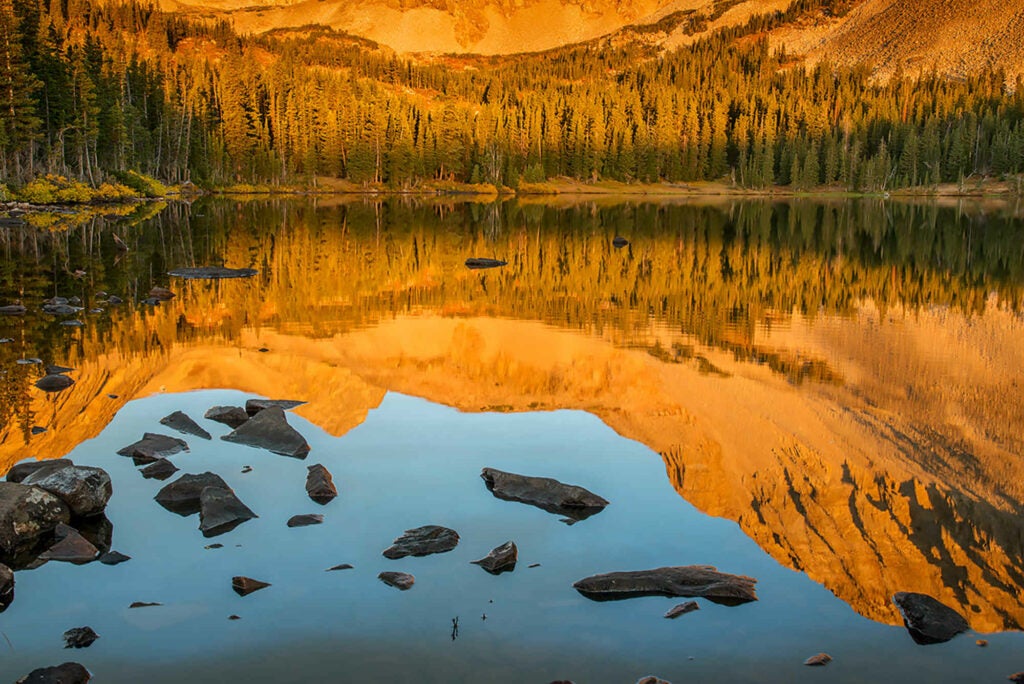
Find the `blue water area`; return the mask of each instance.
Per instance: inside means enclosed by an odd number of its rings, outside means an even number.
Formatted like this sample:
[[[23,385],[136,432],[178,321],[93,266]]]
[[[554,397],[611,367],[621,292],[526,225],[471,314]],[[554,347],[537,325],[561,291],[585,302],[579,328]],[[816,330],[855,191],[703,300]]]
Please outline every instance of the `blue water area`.
[[[389,394],[361,425],[338,439],[290,412],[289,419],[313,447],[305,462],[222,441],[229,428],[201,418],[211,405],[242,405],[248,396],[230,390],[147,397],[127,404],[98,437],[80,444],[69,456],[79,463],[107,468],[115,485],[107,514],[114,524],[114,548],[133,557],[119,566],[51,564],[17,573],[16,600],[0,618],[0,679],[10,682],[38,667],[77,659],[92,671],[97,682],[550,682],[631,682],[651,673],[673,682],[937,682],[1000,681],[1024,666],[1020,634],[990,635],[988,649],[977,648],[971,634],[927,648],[914,644],[903,628],[873,623],[803,575],[780,566],[731,522],[703,515],[673,491],[657,453],[619,436],[591,414],[569,411],[516,414],[469,414],[408,396]],[[168,433],[158,419],[178,409],[187,412],[214,435],[212,442],[185,435],[191,450],[171,458],[183,472],[218,472],[259,517],[213,540],[201,536],[197,516],[179,517],[152,500],[164,483],[143,479],[131,461],[114,453],[148,431]],[[594,573],[703,563],[758,578],[759,602],[728,608],[699,599],[700,610],[671,621],[661,616],[681,599],[653,597],[614,602],[591,602],[572,589],[572,582]],[[485,466],[583,485],[612,502],[602,513],[571,526],[538,508],[494,498],[478,475]],[[380,554],[403,530],[429,523],[457,529],[462,542],[450,553],[391,561]],[[332,472],[341,495],[325,507],[310,501],[304,489],[307,464],[322,463]],[[519,564],[513,573],[494,576],[469,563],[510,538],[519,546]],[[90,625],[102,636],[91,648],[72,651],[61,648],[64,630]],[[417,584],[404,593],[376,579],[384,569],[413,573]],[[230,589],[234,574],[271,582],[273,586],[241,598]],[[324,513],[323,525],[289,529],[286,520],[301,513]],[[827,668],[805,668],[804,659],[823,650],[835,659]],[[159,607],[128,609],[133,601],[161,602]],[[339,563],[352,563],[352,570],[325,572]],[[459,617],[458,637],[452,640],[452,620]]]

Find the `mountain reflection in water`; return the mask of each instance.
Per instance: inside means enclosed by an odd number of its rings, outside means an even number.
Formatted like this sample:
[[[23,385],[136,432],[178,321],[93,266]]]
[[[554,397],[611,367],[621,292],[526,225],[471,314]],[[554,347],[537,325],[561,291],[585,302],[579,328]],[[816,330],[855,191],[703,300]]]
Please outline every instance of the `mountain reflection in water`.
[[[1019,629],[1024,623],[1019,593],[1024,584],[1024,322],[1019,311],[1024,275],[1019,216],[1006,207],[842,201],[631,204],[509,202],[495,205],[303,200],[243,201],[212,199],[111,222],[98,217],[72,227],[2,228],[1,304],[21,298],[30,313],[0,320],[0,366],[0,467],[28,458],[58,458],[99,433],[127,401],[155,393],[222,388],[309,401],[295,412],[338,436],[359,425],[390,390],[470,411],[584,410],[662,454],[672,486],[701,511],[731,519],[778,561],[818,581],[864,616],[890,624],[902,623],[889,598],[900,589],[927,593],[959,609],[979,632]],[[28,355],[77,368],[72,389],[46,396],[31,386],[43,370],[13,362]],[[162,275],[173,267],[220,264],[259,270],[251,281],[183,281]],[[41,300],[56,294],[83,298],[85,328],[72,330],[38,311]],[[135,303],[154,285],[170,286],[178,297],[155,308]],[[121,295],[127,303],[90,315],[98,290]],[[469,256],[508,260],[500,270],[472,271],[462,265]],[[127,256],[113,248],[112,231],[129,241]],[[631,241],[623,250],[612,246],[617,234]]]

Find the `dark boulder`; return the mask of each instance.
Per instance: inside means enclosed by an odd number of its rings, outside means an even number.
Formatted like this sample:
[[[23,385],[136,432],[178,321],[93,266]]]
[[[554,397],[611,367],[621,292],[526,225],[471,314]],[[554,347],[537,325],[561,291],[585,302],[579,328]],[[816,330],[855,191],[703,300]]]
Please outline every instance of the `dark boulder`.
[[[915,642],[922,645],[942,643],[967,630],[969,626],[965,619],[956,611],[928,595],[918,593],[898,592],[891,597],[903,617],[905,626]]]
[[[29,674],[17,680],[16,684],[86,684],[92,678],[89,672],[81,663],[67,662],[57,666],[47,667],[34,670]]]
[[[176,269],[168,272],[168,275],[185,279],[209,279],[214,280],[219,279],[242,278],[251,277],[257,274],[256,270],[248,268],[229,268],[221,266],[209,266],[205,267],[185,267]]]
[[[480,566],[489,573],[496,575],[505,572],[510,572],[514,570],[517,562],[518,554],[517,547],[513,541],[509,541],[491,550],[489,554],[485,557],[471,562]]]
[[[70,509],[73,515],[85,517],[96,515],[103,512],[112,494],[111,478],[107,472],[100,468],[73,465],[50,471],[41,468],[24,479],[23,484],[36,486],[60,498]]]
[[[72,386],[76,382],[71,377],[61,374],[47,375],[37,381],[34,386],[45,392],[58,392],[66,389]]]
[[[245,505],[229,488],[213,487],[208,487],[202,490],[200,497],[200,529],[205,537],[213,537],[230,531],[239,525],[258,516]]]
[[[239,596],[245,596],[261,589],[271,586],[269,583],[242,576],[236,576],[232,578],[232,588]]]
[[[323,522],[324,516],[320,514],[303,514],[292,516],[287,522],[287,527],[291,528],[296,527],[301,527],[321,524]]]
[[[607,573],[593,576],[577,581],[573,586],[584,596],[597,601],[614,600],[653,595],[675,597],[702,597],[714,602],[726,605],[735,605],[757,600],[755,588],[756,580],[750,577],[722,573],[710,566],[678,566],[639,571]]]
[[[237,428],[249,420],[249,416],[243,408],[235,406],[213,406],[204,414],[204,418],[218,422],[226,425],[233,429]]]
[[[64,524],[59,524],[55,530],[56,543],[38,557],[40,561],[48,561],[67,562],[75,564],[85,564],[94,561],[100,553],[96,546],[84,537],[76,530]]]
[[[481,475],[490,491],[497,497],[501,499],[529,504],[551,513],[564,516],[571,522],[583,520],[603,510],[610,502],[582,487],[565,484],[550,478],[525,476],[501,471],[491,468],[484,468]]]
[[[142,439],[117,451],[118,454],[127,457],[147,459],[152,462],[159,458],[164,458],[183,451],[188,451],[188,446],[185,441],[175,437],[154,433],[146,432]]]
[[[175,412],[159,420],[161,424],[181,433],[196,436],[207,440],[211,440],[211,435],[186,414],[180,411]]]
[[[52,494],[41,489],[18,483],[0,482],[0,551],[6,557],[12,556],[22,549],[36,545],[41,539],[51,534],[59,524],[67,523],[70,518],[70,511],[65,503]]]
[[[44,471],[50,473],[60,469],[73,466],[74,464],[71,459],[58,459],[43,461],[28,461],[19,463],[13,466],[8,472],[6,478],[8,482],[18,483],[23,481],[32,474],[37,472]]]
[[[694,611],[699,610],[699,604],[695,601],[691,600],[677,605],[672,608],[664,614],[664,617],[668,619],[674,619],[680,616]]]
[[[73,628],[64,632],[63,636],[65,643],[65,648],[85,648],[89,646],[97,640],[99,636],[91,627],[83,626],[84,627]]]
[[[308,495],[315,502],[322,505],[326,505],[338,495],[338,491],[334,483],[331,473],[322,464],[316,464],[308,467],[307,479],[305,487]]]
[[[186,474],[162,488],[155,497],[156,501],[167,510],[186,517],[201,511],[201,494],[205,488],[218,488],[230,490],[226,482],[219,476],[211,472],[205,472],[200,474]]]
[[[180,470],[172,463],[167,459],[161,458],[154,461],[140,470],[144,478],[149,479],[155,479],[161,481],[168,479]]]
[[[10,606],[14,599],[15,577],[13,570],[6,565],[0,563],[0,614]]]
[[[131,557],[116,551],[108,551],[100,556],[98,560],[101,564],[113,566],[131,560]]]
[[[450,551],[456,547],[459,541],[459,534],[451,529],[445,527],[433,525],[425,526],[405,531],[403,535],[395,539],[392,546],[385,550],[382,555],[390,559],[398,559],[408,556],[423,556]]]
[[[495,268],[507,265],[506,261],[489,258],[468,258],[465,263],[465,266],[470,269],[475,270]]]
[[[226,441],[264,449],[277,454],[303,459],[311,449],[302,435],[289,425],[285,416],[284,410],[276,406],[271,406],[259,412],[245,423],[221,439]]]
[[[284,410],[288,410],[305,404],[307,402],[296,400],[281,400],[259,399],[251,399],[246,401],[245,410],[248,416],[253,416],[267,408],[275,406]]]
[[[399,589],[403,591],[410,589],[415,583],[415,579],[413,575],[407,573],[386,571],[378,574],[378,579],[388,585]]]

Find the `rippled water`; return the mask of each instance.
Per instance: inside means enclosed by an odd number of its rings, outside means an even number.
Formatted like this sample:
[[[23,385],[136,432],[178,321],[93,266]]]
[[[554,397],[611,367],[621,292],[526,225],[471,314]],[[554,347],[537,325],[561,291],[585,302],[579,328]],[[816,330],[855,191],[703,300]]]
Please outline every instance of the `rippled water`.
[[[133,557],[120,566],[57,564],[18,572],[16,601],[0,618],[9,650],[0,667],[9,680],[42,666],[78,658],[102,681],[281,681],[334,680],[630,682],[650,672],[672,681],[981,681],[1021,671],[1022,483],[1024,326],[1018,307],[1024,270],[1014,207],[911,205],[865,202],[485,205],[287,201],[247,202],[217,199],[73,225],[4,228],[0,296],[25,302],[28,315],[0,319],[0,393],[0,462],[64,456],[112,473],[114,548]],[[213,541],[151,500],[159,486],[114,452],[180,408],[215,433],[212,443],[188,437],[192,452],[172,457],[182,472],[219,472],[260,517]],[[578,595],[570,585],[589,573],[705,563],[758,578],[759,602],[730,608],[700,600],[701,610],[672,621],[660,616],[678,601],[656,598],[597,604]],[[226,428],[200,418],[208,407],[256,396],[307,400],[289,416],[313,447],[306,463],[221,441]],[[571,527],[546,512],[493,498],[478,476],[485,465],[584,485],[613,502],[604,512]],[[899,590],[929,593],[963,613],[976,633],[925,648],[912,643],[888,597]],[[449,554],[390,562],[379,554],[403,529],[431,523],[454,527],[463,541]],[[42,370],[13,363],[25,355],[77,367],[73,389],[46,396],[31,386]],[[168,278],[170,268],[217,263],[258,269],[255,279],[212,283]],[[318,462],[332,470],[342,495],[322,510],[304,495],[305,465]],[[468,562],[510,538],[520,546],[520,564],[513,573],[493,578]],[[83,297],[82,328],[65,327],[37,307],[52,295]],[[86,651],[61,651],[61,632],[88,623],[102,638]],[[378,582],[377,572],[395,569],[415,573],[417,586],[401,593]],[[231,592],[230,577],[242,573],[274,584],[243,599]],[[153,285],[170,286],[179,296],[157,307],[136,304]],[[507,260],[502,269],[469,272],[461,263],[472,255]],[[288,516],[324,512],[324,525],[288,530]],[[822,673],[801,663],[821,650],[836,658]],[[101,289],[128,300],[117,307],[102,302]],[[118,253],[110,233],[126,237],[132,251]],[[131,601],[160,601],[160,608],[127,609]],[[354,570],[323,572],[346,561]]]

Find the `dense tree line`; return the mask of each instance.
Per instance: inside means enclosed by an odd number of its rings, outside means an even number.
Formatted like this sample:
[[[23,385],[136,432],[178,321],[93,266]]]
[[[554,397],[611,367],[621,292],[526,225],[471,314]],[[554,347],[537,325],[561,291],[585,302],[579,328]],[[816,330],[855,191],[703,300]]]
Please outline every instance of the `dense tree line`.
[[[429,179],[513,185],[555,177],[680,182],[727,178],[745,187],[826,185],[868,191],[960,181],[973,176],[999,176],[1024,172],[1024,90],[997,71],[954,80],[937,74],[898,75],[883,84],[875,82],[868,67],[807,66],[768,47],[767,30],[810,13],[842,14],[848,1],[798,0],[785,12],[756,17],[743,27],[725,30],[665,55],[639,41],[604,40],[533,55],[420,59],[401,57],[360,39],[315,27],[240,38],[225,24],[190,20],[134,3],[115,4],[81,0],[0,0],[0,175],[15,182],[40,173],[57,173],[94,181],[130,168],[173,181],[188,179],[203,183],[284,182],[327,176],[404,188]],[[671,21],[696,21],[684,12]]]

